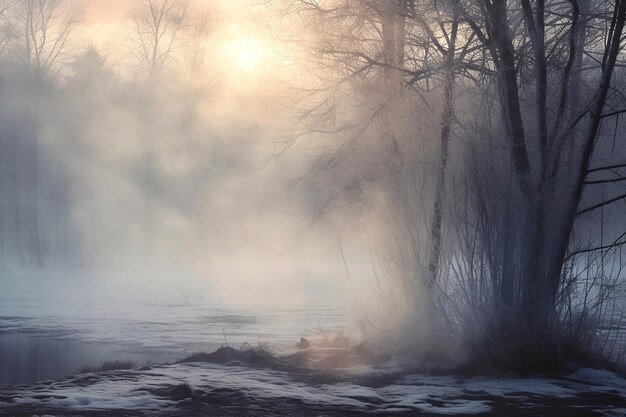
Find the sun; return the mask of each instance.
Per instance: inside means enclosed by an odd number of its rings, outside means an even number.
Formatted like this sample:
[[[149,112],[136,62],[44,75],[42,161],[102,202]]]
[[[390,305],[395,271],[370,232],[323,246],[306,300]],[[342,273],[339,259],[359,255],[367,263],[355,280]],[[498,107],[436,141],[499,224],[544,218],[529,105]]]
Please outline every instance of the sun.
[[[256,68],[263,63],[266,57],[266,53],[261,49],[252,44],[248,44],[246,45],[242,45],[239,50],[233,51],[236,65],[239,69],[248,71]]]
[[[259,38],[251,36],[239,36],[224,45],[224,49],[230,61],[232,68],[241,72],[245,72],[250,73],[267,67],[271,63],[272,49],[268,44]]]
[[[266,33],[249,27],[232,26],[227,28],[216,37],[212,57],[215,57],[214,64],[219,67],[220,79],[222,84],[231,91],[240,92],[248,96],[263,94],[275,94],[283,80],[291,69],[288,51],[284,48],[283,44],[278,42]]]

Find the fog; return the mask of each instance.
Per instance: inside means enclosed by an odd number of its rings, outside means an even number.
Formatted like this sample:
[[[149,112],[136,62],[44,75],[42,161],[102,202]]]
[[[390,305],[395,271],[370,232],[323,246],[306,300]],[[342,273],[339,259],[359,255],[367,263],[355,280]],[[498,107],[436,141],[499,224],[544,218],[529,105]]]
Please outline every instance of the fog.
[[[6,37],[3,55],[2,148],[2,263],[5,267],[59,269],[80,268],[71,274],[81,275],[85,269],[134,270],[136,275],[128,279],[149,284],[151,270],[186,270],[203,276],[213,288],[221,288],[230,299],[250,299],[251,288],[295,286],[303,273],[346,287],[347,280],[335,229],[313,215],[314,191],[299,183],[315,150],[309,145],[298,146],[286,152],[285,134],[293,121],[284,113],[286,82],[292,75],[283,63],[288,58],[255,17],[263,8],[238,1],[208,2],[172,2],[173,7],[189,7],[167,13],[182,13],[163,30],[166,41],[154,49],[158,59],[152,63],[144,36],[147,2],[120,2],[78,1],[51,3],[46,10],[52,17],[34,38],[46,32],[64,45],[44,44],[41,50],[25,51],[18,25],[28,23],[28,10],[13,4],[5,16]]]
[[[93,343],[106,342],[154,347],[160,355],[255,341],[293,349],[297,343],[306,351],[314,337],[371,365],[387,354],[426,369],[460,365],[482,369],[561,371],[573,363],[624,364],[626,344],[622,343],[624,217],[623,40],[626,4],[601,2],[490,2],[460,1],[298,0],[117,0],[0,0],[0,268],[4,295],[1,313],[10,334],[31,331]]]

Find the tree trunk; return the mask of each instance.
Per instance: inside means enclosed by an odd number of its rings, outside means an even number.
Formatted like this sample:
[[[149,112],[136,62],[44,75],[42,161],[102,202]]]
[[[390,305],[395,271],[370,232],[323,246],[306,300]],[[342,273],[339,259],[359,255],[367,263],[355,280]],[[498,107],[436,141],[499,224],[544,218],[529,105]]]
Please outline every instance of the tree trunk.
[[[428,287],[433,288],[436,284],[440,264],[442,241],[443,211],[445,188],[446,174],[448,162],[449,146],[451,131],[455,116],[454,107],[454,94],[456,77],[455,74],[455,55],[458,25],[458,20],[456,11],[455,9],[452,25],[452,29],[449,38],[449,43],[447,52],[445,82],[443,95],[444,103],[441,119],[440,148],[440,157],[439,161],[432,220],[431,227],[430,252],[428,270],[429,270]]]

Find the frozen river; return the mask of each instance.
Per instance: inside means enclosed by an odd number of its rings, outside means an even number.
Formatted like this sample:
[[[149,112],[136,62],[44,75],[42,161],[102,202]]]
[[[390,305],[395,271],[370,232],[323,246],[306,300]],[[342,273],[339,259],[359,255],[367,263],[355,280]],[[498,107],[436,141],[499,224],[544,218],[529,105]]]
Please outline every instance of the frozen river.
[[[131,272],[116,276],[111,272],[63,271],[30,273],[22,272],[3,272],[0,279],[0,384],[19,382],[32,382],[71,375],[85,368],[93,368],[110,361],[131,361],[137,364],[171,362],[197,351],[212,351],[226,343],[237,347],[246,342],[252,345],[266,344],[278,351],[291,350],[300,337],[314,335],[320,327],[326,330],[348,330],[350,324],[349,305],[340,299],[335,286],[312,285],[270,288],[258,294],[259,299],[246,297],[241,301],[232,299],[224,301],[214,294],[211,283],[196,276],[175,272],[156,274],[140,284],[132,280]],[[242,286],[242,293],[263,289]],[[311,292],[320,296],[310,298]]]

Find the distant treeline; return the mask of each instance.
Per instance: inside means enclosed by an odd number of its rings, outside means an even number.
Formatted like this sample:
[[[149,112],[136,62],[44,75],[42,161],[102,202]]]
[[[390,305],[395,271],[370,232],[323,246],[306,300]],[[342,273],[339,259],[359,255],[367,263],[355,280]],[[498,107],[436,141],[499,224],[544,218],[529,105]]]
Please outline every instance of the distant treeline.
[[[234,169],[243,156],[234,154],[232,143],[235,139],[216,134],[203,112],[211,92],[204,49],[210,29],[210,18],[184,1],[137,1],[132,4],[126,32],[115,56],[116,63],[92,46],[85,46],[76,35],[82,11],[61,0],[26,0],[18,2],[0,1],[0,263],[29,266],[106,264],[124,262],[133,258],[144,260],[195,251],[193,244],[207,229],[211,182],[215,175]]]

